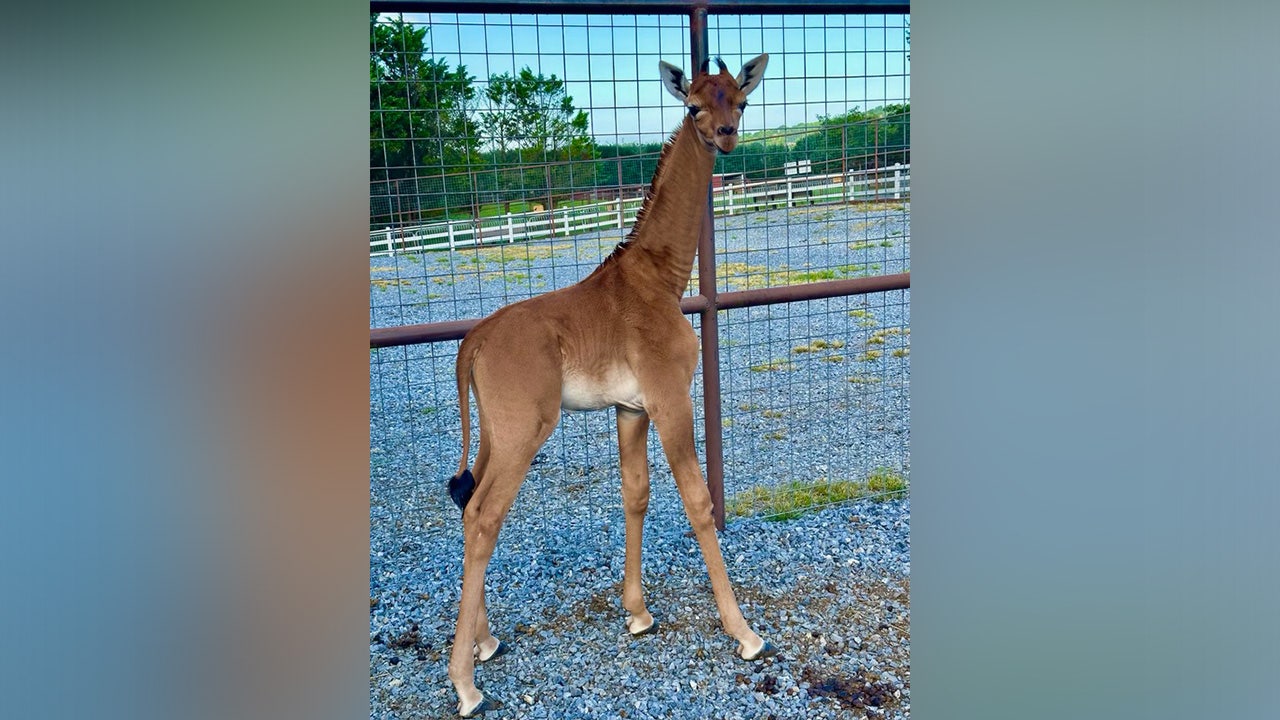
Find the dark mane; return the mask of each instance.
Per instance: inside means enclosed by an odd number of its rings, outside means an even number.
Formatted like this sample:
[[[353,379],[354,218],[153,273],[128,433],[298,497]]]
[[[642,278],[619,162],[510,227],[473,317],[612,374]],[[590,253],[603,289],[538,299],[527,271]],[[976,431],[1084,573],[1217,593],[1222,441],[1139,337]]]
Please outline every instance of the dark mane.
[[[656,168],[650,184],[646,190],[642,204],[637,212],[635,222],[623,241],[616,246],[610,255],[605,258],[596,271],[608,264],[614,262],[626,252],[637,237],[651,206],[656,193],[658,180],[675,142],[677,136],[684,125],[683,121],[681,126],[671,133],[662,146]]]

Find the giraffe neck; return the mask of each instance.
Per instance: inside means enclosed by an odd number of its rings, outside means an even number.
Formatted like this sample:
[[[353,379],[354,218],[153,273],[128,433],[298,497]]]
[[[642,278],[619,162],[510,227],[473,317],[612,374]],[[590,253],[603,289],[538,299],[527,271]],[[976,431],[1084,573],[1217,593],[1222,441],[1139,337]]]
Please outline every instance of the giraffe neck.
[[[686,117],[661,160],[655,174],[651,196],[626,252],[619,259],[621,271],[638,279],[640,285],[679,298],[688,284],[697,250],[698,241],[707,207],[708,191],[715,160],[714,150],[708,150],[699,137],[690,116]]]

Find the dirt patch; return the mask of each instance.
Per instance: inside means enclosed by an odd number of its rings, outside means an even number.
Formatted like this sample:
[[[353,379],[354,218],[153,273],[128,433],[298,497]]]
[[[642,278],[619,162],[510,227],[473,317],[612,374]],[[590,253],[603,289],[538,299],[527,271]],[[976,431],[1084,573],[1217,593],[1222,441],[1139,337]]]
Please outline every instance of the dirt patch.
[[[898,704],[901,694],[892,684],[880,682],[877,674],[865,671],[858,675],[851,675],[820,669],[813,666],[806,666],[801,670],[800,679],[809,684],[808,694],[813,697],[828,697],[834,699],[843,707],[853,709],[864,709],[868,707],[885,708]]]

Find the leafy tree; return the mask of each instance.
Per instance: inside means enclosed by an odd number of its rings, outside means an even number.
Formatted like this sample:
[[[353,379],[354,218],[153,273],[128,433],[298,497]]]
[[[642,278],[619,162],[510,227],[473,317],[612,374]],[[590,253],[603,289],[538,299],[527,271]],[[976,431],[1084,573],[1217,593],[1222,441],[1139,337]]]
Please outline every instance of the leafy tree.
[[[591,160],[596,149],[588,130],[588,114],[575,107],[563,81],[553,74],[548,77],[526,67],[515,73],[492,74],[485,92],[488,108],[481,121],[485,141],[491,149],[489,157],[493,170],[493,192],[488,196],[506,202],[519,198],[563,196],[597,184],[598,168]]]
[[[375,214],[411,212],[415,217],[425,210],[469,205],[470,182],[466,172],[477,159],[481,133],[470,112],[476,95],[473,78],[462,65],[451,69],[447,61],[431,58],[427,46],[428,27],[417,27],[399,18],[382,22],[371,13],[370,95],[371,183]],[[378,207],[407,199],[413,207]],[[425,180],[416,178],[423,168],[431,168],[433,177]]]
[[[486,95],[491,108],[484,121],[487,139],[499,150],[522,149],[525,159],[567,159],[571,157],[584,157],[591,149],[592,141],[588,133],[588,114],[575,108],[563,81],[552,75],[535,74],[526,66],[516,74],[503,73],[491,76]]]
[[[840,172],[845,169],[858,170],[909,162],[910,105],[906,104],[892,104],[866,111],[855,109],[838,116],[822,118],[818,130],[799,139],[792,149],[792,159],[809,159],[816,173]]]

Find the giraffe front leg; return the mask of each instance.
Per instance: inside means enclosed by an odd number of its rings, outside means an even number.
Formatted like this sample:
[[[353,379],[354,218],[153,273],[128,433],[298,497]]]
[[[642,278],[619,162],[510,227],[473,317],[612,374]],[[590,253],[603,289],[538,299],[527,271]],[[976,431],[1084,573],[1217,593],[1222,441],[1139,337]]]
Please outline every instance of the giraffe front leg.
[[[626,527],[626,542],[623,599],[623,606],[628,611],[627,630],[634,637],[656,632],[657,624],[644,603],[641,566],[643,523],[649,505],[650,487],[647,451],[648,415],[642,412],[633,412],[619,408],[617,418],[623,502]]]
[[[710,493],[703,478],[694,445],[691,401],[686,397],[668,412],[654,418],[686,511],[703,555],[719,613],[725,631],[739,642],[737,653],[743,660],[754,660],[774,655],[778,652],[773,645],[765,641],[748,626],[742,614],[731,586],[718,542],[714,523]]]

